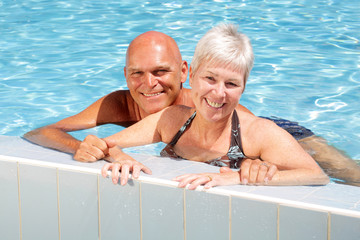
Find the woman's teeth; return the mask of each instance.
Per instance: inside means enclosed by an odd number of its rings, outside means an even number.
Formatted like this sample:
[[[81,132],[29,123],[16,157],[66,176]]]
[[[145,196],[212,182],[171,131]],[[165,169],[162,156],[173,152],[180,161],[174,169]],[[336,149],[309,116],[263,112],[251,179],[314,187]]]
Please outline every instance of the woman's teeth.
[[[219,108],[221,107],[225,104],[221,103],[212,102],[207,99],[206,100],[207,102],[211,107],[218,108]]]

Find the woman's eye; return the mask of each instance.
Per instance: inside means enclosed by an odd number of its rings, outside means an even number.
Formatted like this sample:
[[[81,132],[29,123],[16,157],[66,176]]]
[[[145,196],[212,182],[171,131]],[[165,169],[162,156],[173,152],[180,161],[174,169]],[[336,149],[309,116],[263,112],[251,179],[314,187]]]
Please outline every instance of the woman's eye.
[[[228,82],[227,85],[231,87],[237,87],[238,85],[232,82]]]
[[[214,78],[210,76],[206,76],[206,80],[207,79],[211,81],[212,81],[216,80]]]

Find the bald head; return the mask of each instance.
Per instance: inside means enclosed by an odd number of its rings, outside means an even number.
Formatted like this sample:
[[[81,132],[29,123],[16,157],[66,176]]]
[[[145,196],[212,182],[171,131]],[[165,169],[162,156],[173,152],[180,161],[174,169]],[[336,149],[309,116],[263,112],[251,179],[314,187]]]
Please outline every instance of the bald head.
[[[182,102],[181,96],[182,84],[187,80],[188,67],[186,61],[183,61],[178,47],[174,39],[163,33],[154,31],[150,31],[142,34],[135,38],[129,45],[126,56],[126,65],[124,68],[124,73],[131,96],[138,105],[143,116],[157,112],[177,102]]]
[[[136,37],[130,44],[127,50],[126,57],[126,67],[128,66],[129,58],[135,53],[142,52],[146,52],[149,54],[154,51],[162,52],[164,54],[168,54],[168,57],[170,57],[180,64],[182,60],[181,54],[177,44],[174,39],[167,35],[163,33],[155,31],[148,31]]]

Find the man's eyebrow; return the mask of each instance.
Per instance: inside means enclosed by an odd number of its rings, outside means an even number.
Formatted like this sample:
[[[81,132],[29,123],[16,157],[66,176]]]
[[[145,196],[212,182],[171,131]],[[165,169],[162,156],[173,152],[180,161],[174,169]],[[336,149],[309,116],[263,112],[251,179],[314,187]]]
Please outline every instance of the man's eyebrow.
[[[129,67],[127,70],[131,72],[134,72],[141,71],[139,68]]]
[[[171,69],[171,66],[167,65],[159,65],[154,68],[156,69]]]

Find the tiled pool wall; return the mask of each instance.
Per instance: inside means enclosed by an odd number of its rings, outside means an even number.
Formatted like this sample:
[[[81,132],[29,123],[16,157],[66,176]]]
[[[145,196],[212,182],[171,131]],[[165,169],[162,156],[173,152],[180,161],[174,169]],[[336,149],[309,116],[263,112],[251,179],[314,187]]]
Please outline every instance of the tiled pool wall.
[[[168,180],[152,178],[143,176],[136,180],[131,180],[127,186],[114,185],[110,179],[101,177],[99,169],[94,169],[35,161],[16,157],[0,156],[0,239],[137,239],[184,239],[188,240],[195,239],[263,239],[304,240],[308,239],[341,240],[360,240],[360,212],[310,205],[299,205],[291,201],[282,201],[275,198],[261,198],[224,189],[213,188],[209,191],[194,191],[177,188],[175,183]]]

